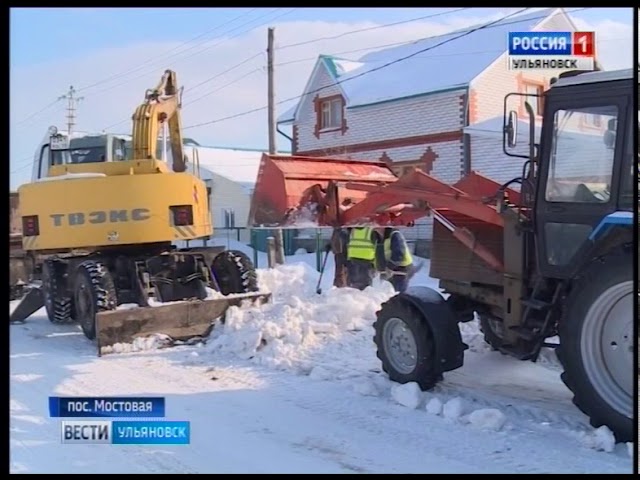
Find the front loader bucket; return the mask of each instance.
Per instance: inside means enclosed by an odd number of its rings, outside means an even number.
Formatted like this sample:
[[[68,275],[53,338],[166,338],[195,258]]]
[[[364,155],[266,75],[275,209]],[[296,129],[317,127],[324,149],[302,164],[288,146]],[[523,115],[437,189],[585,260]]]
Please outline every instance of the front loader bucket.
[[[342,203],[355,204],[366,198],[367,192],[347,188],[346,183],[355,181],[372,185],[382,185],[395,182],[397,178],[385,163],[348,160],[325,157],[284,156],[263,154],[253,195],[249,218],[249,225],[255,227],[306,228],[326,225],[314,210],[314,188],[325,190],[330,182],[337,182],[339,186],[335,196]],[[305,212],[301,206],[309,208]]]
[[[243,294],[235,294],[215,299],[186,301],[173,303],[156,307],[146,307],[100,312],[96,317],[96,337],[99,357],[103,348],[119,343],[132,343],[135,338],[147,336],[153,334],[164,334],[174,340],[187,340],[194,337],[205,337],[211,332],[214,320],[222,316],[230,306],[239,306],[245,301],[261,304],[269,301],[271,293],[252,292]]]
[[[44,295],[42,289],[37,286],[33,286],[28,290],[26,295],[22,298],[17,306],[10,315],[10,323],[20,323],[25,321],[26,319],[45,305]]]

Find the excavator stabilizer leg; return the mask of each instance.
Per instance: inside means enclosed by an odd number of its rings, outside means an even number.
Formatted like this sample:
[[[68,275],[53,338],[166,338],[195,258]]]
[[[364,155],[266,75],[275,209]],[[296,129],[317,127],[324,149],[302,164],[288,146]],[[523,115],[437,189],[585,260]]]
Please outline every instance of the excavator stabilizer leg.
[[[26,294],[14,310],[10,315],[10,323],[20,323],[25,321],[30,316],[41,308],[45,306],[44,293],[40,287],[36,287],[34,286],[28,290]]]
[[[136,338],[156,334],[166,335],[173,340],[185,340],[195,337],[207,337],[212,330],[214,320],[224,315],[230,306],[240,306],[245,300],[258,305],[269,301],[271,293],[251,292],[240,294],[234,294],[219,298],[179,302],[155,307],[146,307],[129,309],[102,311],[96,315],[96,322],[98,355],[102,355],[102,348],[114,345],[118,343],[132,343]]]

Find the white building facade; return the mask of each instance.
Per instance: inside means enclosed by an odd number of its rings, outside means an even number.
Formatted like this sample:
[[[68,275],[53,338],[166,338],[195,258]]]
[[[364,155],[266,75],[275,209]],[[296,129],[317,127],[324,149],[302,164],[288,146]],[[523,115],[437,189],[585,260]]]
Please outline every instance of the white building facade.
[[[292,126],[292,151],[293,155],[324,156],[387,162],[397,175],[414,166],[451,185],[472,170],[502,183],[522,174],[522,161],[505,155],[502,146],[502,121],[505,96],[511,92],[541,94],[560,71],[516,71],[508,69],[506,48],[508,31],[575,31],[576,27],[563,9],[549,9],[510,19],[456,39],[461,31],[366,55],[358,62],[320,55],[299,103],[279,117],[279,123]],[[404,232],[407,239],[428,245],[432,234],[432,218],[426,217]],[[523,97],[513,96],[508,103],[508,110],[517,110],[521,119],[526,119]],[[530,97],[529,102],[538,114],[543,110],[542,101]],[[411,60],[392,62],[415,52]],[[536,123],[542,118],[536,114]],[[378,68],[388,62],[388,67]]]

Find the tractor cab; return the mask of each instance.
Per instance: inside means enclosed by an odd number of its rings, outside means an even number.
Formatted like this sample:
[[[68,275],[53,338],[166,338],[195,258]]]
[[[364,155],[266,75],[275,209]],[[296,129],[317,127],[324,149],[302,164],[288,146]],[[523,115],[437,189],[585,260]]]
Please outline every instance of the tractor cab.
[[[613,232],[606,227],[631,219],[633,203],[633,129],[635,113],[631,96],[632,70],[613,72],[567,72],[559,76],[541,98],[534,95],[520,94],[529,97],[525,104],[529,133],[529,146],[527,154],[518,152],[518,114],[514,110],[505,115],[503,148],[507,155],[525,159],[522,183],[524,209],[529,211],[530,226],[536,237],[535,252],[539,271],[544,277],[562,279],[573,278],[594,246],[594,242]],[[531,104],[544,105],[539,141],[535,137],[535,114]],[[505,101],[505,111],[508,101],[508,95]]]

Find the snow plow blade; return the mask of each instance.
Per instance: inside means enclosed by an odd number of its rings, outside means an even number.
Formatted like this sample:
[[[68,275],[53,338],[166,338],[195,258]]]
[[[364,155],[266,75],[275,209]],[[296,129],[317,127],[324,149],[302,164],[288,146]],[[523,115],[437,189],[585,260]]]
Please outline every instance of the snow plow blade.
[[[32,286],[28,290],[26,294],[20,301],[18,305],[10,315],[10,323],[20,323],[25,321],[30,316],[44,306],[45,306],[44,295],[40,287],[36,286]]]
[[[255,292],[242,294],[234,294],[221,298],[202,300],[194,300],[168,304],[155,307],[144,307],[100,312],[96,317],[96,337],[99,357],[102,353],[102,348],[112,346],[118,343],[132,343],[137,337],[143,337],[153,334],[163,334],[175,341],[184,341],[194,337],[205,337],[209,335],[216,319],[224,315],[228,308],[232,306],[240,306],[244,301],[259,305],[270,301],[271,293]]]

